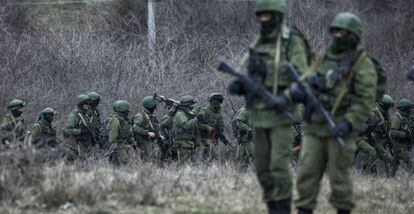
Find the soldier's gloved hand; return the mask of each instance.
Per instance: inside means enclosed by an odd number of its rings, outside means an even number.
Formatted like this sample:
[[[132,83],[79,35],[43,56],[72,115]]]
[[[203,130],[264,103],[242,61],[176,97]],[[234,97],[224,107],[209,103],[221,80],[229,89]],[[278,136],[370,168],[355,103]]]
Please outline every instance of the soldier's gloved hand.
[[[242,82],[236,79],[235,79],[233,80],[232,80],[228,86],[228,90],[231,95],[241,95],[245,94],[245,90],[244,86]]]
[[[197,120],[202,123],[205,123],[207,120],[205,116],[201,114],[197,114],[199,115],[196,115]]]
[[[297,83],[293,83],[289,89],[290,97],[291,95],[292,102],[297,103],[305,103],[307,98],[306,93],[303,87],[299,86]]]
[[[273,105],[272,106],[276,111],[277,113],[281,113],[285,112],[285,111],[287,107],[288,101],[286,97],[282,95],[279,95],[278,97],[277,95],[273,101]]]
[[[352,130],[352,125],[348,120],[344,119],[344,120],[337,124],[332,133],[334,137],[343,137],[349,134]]]
[[[306,82],[313,88],[318,91],[324,90],[326,87],[326,80],[324,76],[318,73],[317,75],[311,76],[306,79]]]

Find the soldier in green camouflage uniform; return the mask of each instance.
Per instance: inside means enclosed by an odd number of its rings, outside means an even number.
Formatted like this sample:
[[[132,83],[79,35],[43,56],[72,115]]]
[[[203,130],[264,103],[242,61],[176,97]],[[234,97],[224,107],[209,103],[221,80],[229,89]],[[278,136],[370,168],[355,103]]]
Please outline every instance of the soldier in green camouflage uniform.
[[[25,137],[26,133],[26,127],[24,119],[22,115],[24,111],[25,104],[26,103],[21,100],[17,99],[13,99],[8,105],[8,110],[10,110],[10,113],[6,114],[1,120],[0,126],[0,130],[1,142],[7,145],[10,145],[14,140],[23,141]]]
[[[218,160],[219,158],[218,145],[219,147],[219,141],[221,141],[225,144],[231,144],[227,137],[224,133],[225,126],[224,125],[223,118],[221,114],[221,105],[223,102],[223,96],[219,93],[213,93],[208,96],[209,103],[207,106],[203,107],[199,110],[197,114],[202,116],[206,120],[199,124],[201,148],[202,154],[205,159],[209,159]]]
[[[252,163],[253,157],[253,129],[251,128],[249,115],[249,111],[244,106],[237,111],[234,121],[235,134],[238,144],[238,150],[237,157],[245,164],[247,164]]]
[[[109,140],[109,144],[111,145],[109,157],[110,162],[117,165],[125,164],[129,162],[129,153],[131,150],[136,144],[130,119],[128,117],[130,110],[130,105],[127,101],[119,100],[113,104],[113,112],[110,117],[107,127],[107,131]]]
[[[150,157],[152,144],[157,140],[157,134],[159,130],[159,123],[156,117],[155,112],[157,106],[157,102],[153,98],[152,96],[146,96],[142,101],[144,108],[140,112],[136,114],[133,120],[133,127],[135,139],[138,145],[141,150],[142,157],[145,161]],[[162,136],[159,137],[163,138]]]
[[[351,13],[339,13],[330,25],[330,32],[333,39],[331,46],[317,62],[316,69],[308,74],[306,80],[313,88],[322,104],[331,114],[334,121],[337,125],[332,131],[319,113],[305,114],[307,123],[304,127],[304,140],[300,156],[300,164],[297,177],[297,186],[298,196],[294,201],[300,213],[311,213],[316,207],[321,180],[326,171],[329,178],[332,192],[328,201],[337,209],[339,214],[347,214],[354,208],[351,172],[357,147],[356,138],[375,103],[377,91],[377,72],[374,63],[367,55],[360,44],[363,28],[361,20],[355,15]],[[305,92],[290,90],[292,100],[300,100],[306,104],[306,97],[301,97]],[[342,137],[346,146],[342,146],[335,141],[334,137]]]
[[[93,140],[88,130],[91,125],[91,120],[87,112],[91,110],[91,104],[90,99],[86,94],[82,94],[77,97],[77,105],[76,109],[69,114],[66,123],[63,133],[64,137],[68,140],[65,145],[66,149],[66,158],[68,161],[72,161],[80,157],[85,157],[92,145]]]
[[[255,40],[251,46],[247,59],[247,65],[248,75],[261,84],[275,95],[278,95],[280,99],[277,107],[277,111],[269,108],[264,100],[256,98],[253,101],[253,105],[250,113],[252,125],[254,132],[255,160],[257,175],[264,192],[264,199],[267,203],[268,207],[270,213],[284,213],[290,211],[290,207],[292,194],[292,179],[289,167],[293,137],[292,121],[281,113],[287,108],[296,108],[296,105],[288,104],[286,93],[288,88],[292,82],[290,77],[284,72],[285,67],[288,63],[292,63],[301,71],[306,71],[308,63],[308,55],[306,43],[299,33],[295,30],[283,24],[283,18],[287,8],[283,0],[257,0],[255,12],[258,20],[261,24],[261,31],[259,36]],[[240,81],[236,80],[229,85],[230,94],[244,94],[244,86]]]
[[[172,128],[174,149],[178,159],[181,163],[187,161],[191,159],[195,151],[196,142],[198,135],[198,119],[192,111],[194,107],[193,106],[196,102],[192,96],[187,95],[180,98],[180,107],[174,115],[173,120]]]
[[[56,130],[53,126],[52,123],[56,114],[55,110],[51,108],[44,108],[41,112],[39,120],[33,125],[31,130],[32,142],[35,145],[42,147],[55,147],[57,144]]]
[[[376,172],[376,167],[375,162],[378,158],[385,162],[385,169],[388,176],[390,172],[390,168],[393,163],[393,158],[387,151],[387,146],[390,146],[390,139],[389,132],[390,126],[389,119],[390,117],[388,111],[390,108],[394,106],[394,102],[393,98],[388,95],[384,95],[380,102],[378,102],[378,106],[373,109],[370,116],[364,125],[363,135],[357,140],[358,150],[366,154],[367,158],[366,162],[363,166],[363,169],[375,174]]]
[[[86,95],[90,98],[91,102],[91,109],[92,110],[88,111],[88,115],[91,121],[90,128],[91,128],[96,139],[96,141],[100,141],[101,137],[101,122],[100,113],[98,109],[101,99],[101,96],[96,92],[90,92]],[[100,144],[103,142],[97,142],[96,143]],[[96,145],[94,146],[98,146],[100,145]]]
[[[401,99],[398,104],[397,108],[397,112],[392,116],[391,120],[391,129],[390,133],[392,138],[394,141],[394,148],[395,156],[394,158],[395,162],[393,166],[393,173],[394,175],[400,165],[400,161],[402,161],[407,165],[409,172],[413,172],[413,164],[410,158],[410,152],[412,148],[413,144],[413,137],[412,130],[413,122],[410,118],[412,104],[410,100],[406,99]]]

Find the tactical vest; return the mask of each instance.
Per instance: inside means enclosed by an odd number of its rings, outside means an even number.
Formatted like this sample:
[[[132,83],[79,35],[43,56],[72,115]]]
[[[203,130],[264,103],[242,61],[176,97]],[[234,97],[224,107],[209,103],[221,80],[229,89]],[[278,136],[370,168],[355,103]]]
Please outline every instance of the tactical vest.
[[[125,143],[129,140],[128,139],[132,137],[132,127],[129,121],[125,120],[124,118],[117,115],[113,117],[116,117],[119,121],[120,125],[117,142],[120,143]]]
[[[196,129],[185,129],[182,127],[178,127],[173,124],[172,133],[173,131],[173,139],[176,140],[186,140],[195,141],[195,135]],[[174,115],[177,116],[179,115],[177,114],[181,114],[185,116],[188,122],[191,119],[184,111],[180,110]]]
[[[41,128],[41,135],[39,139],[38,139],[34,142],[35,144],[39,142],[40,141],[44,140],[46,144],[47,143],[54,142],[56,139],[56,130],[53,128],[51,124],[42,120],[40,120],[34,125],[38,124]]]

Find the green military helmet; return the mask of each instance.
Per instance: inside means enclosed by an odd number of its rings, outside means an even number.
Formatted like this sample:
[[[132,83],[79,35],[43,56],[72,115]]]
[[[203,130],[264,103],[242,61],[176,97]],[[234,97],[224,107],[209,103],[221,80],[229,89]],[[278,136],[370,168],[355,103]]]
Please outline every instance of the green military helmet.
[[[218,93],[211,93],[208,97],[209,102],[215,101],[219,101],[221,103],[223,102],[224,98],[222,94]]]
[[[344,12],[337,15],[331,23],[330,26],[330,30],[337,28],[346,30],[356,35],[359,39],[362,37],[363,29],[363,25],[361,19],[356,15],[352,13],[348,12]]]
[[[116,101],[113,105],[113,109],[115,112],[119,112],[120,113],[125,112],[130,110],[130,105],[128,101],[123,100],[120,100]]]
[[[397,107],[398,109],[407,108],[411,107],[412,105],[411,101],[407,99],[401,99],[399,102]]]
[[[394,104],[394,100],[390,95],[384,94],[381,100],[381,104],[389,106],[393,106]]]
[[[90,98],[91,101],[95,102],[99,102],[101,98],[100,94],[96,92],[90,92],[86,95]]]
[[[80,105],[86,104],[92,100],[89,98],[90,97],[84,94],[80,94],[79,96],[78,94],[77,100],[77,104]]]
[[[180,100],[180,104],[184,106],[188,106],[192,105],[196,103],[195,98],[190,95],[187,95],[183,96]]]
[[[156,107],[157,103],[155,99],[154,100],[153,96],[149,96],[145,97],[142,101],[144,108],[149,109],[154,109],[152,108]]]
[[[22,108],[25,107],[25,102],[21,100],[17,99],[13,99],[15,100],[12,100],[9,104],[7,108],[10,110],[17,110]]]
[[[266,12],[278,12],[284,14],[286,13],[286,5],[284,1],[282,0],[258,0],[256,3],[255,11],[256,15],[257,13]]]
[[[54,116],[58,113],[52,108],[46,107],[48,108],[44,108],[41,112],[41,116],[44,118],[49,118]]]

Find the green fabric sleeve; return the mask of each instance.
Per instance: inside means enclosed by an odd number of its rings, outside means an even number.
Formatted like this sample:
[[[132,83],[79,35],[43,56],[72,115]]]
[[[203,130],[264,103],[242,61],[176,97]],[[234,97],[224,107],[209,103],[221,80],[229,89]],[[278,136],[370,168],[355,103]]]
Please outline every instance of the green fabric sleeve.
[[[109,143],[115,143],[118,137],[119,133],[120,123],[118,118],[114,117],[112,117],[109,122],[108,125],[108,133]]]

